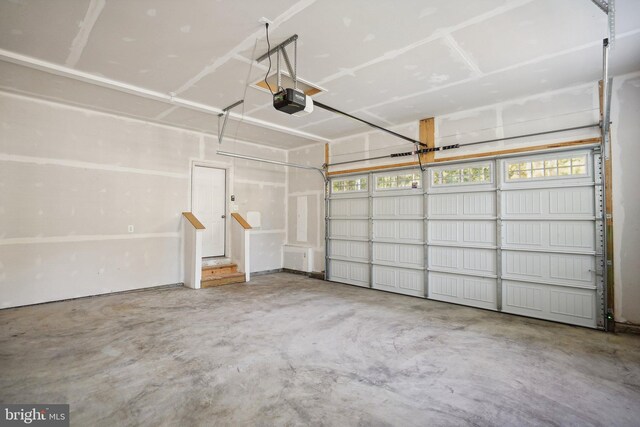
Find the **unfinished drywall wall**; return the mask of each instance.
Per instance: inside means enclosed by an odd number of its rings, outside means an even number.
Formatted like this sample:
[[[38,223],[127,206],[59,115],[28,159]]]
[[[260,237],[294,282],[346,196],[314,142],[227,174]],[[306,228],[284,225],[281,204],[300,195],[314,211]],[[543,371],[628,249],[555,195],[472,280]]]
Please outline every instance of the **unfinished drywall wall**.
[[[286,174],[283,167],[215,155],[217,139],[209,135],[6,93],[0,91],[0,308],[176,283],[182,282],[181,234],[180,230],[181,212],[190,210],[190,174],[193,161],[229,168],[230,189],[243,216],[250,210],[262,212],[262,226],[252,237],[251,272],[281,268],[280,247],[285,242],[286,228],[282,207],[286,202]],[[287,157],[284,150],[229,140],[221,147],[225,150],[284,161]]]
[[[324,271],[325,224],[324,199],[324,182],[322,176],[316,171],[289,167],[287,185],[288,210],[287,215],[287,243],[293,245],[312,248],[314,261],[312,269],[316,272]],[[324,161],[324,144],[316,144],[288,151],[288,162],[321,168]],[[298,207],[306,203],[306,209],[299,212]]]
[[[614,213],[615,313],[616,321],[640,324],[640,266],[637,261],[640,253],[640,226],[637,220],[640,204],[637,194],[637,185],[640,181],[640,172],[634,162],[640,155],[640,77],[639,72],[616,77],[614,81],[612,107],[613,191]],[[599,98],[597,81],[558,90],[436,117],[436,146],[465,143],[599,123]],[[335,140],[330,145],[330,163],[413,150],[413,145],[377,130],[361,134]],[[456,156],[599,137],[599,127],[583,129],[465,147],[436,154],[437,160]],[[415,161],[415,156],[347,164],[330,168],[334,171],[410,161]],[[418,122],[391,128],[409,137],[418,138]]]
[[[638,188],[640,181],[640,169],[637,164],[640,154],[640,72],[615,78],[612,90],[611,130],[612,140],[612,167],[614,238],[614,282],[615,317],[618,322],[640,325],[640,200]]]

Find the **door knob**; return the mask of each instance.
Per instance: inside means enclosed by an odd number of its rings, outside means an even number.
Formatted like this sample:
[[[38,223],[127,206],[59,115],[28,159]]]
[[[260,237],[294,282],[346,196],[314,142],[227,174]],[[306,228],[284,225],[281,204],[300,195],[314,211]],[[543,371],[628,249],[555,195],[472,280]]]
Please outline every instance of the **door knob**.
[[[222,215],[221,217],[222,219],[226,218],[226,215]]]

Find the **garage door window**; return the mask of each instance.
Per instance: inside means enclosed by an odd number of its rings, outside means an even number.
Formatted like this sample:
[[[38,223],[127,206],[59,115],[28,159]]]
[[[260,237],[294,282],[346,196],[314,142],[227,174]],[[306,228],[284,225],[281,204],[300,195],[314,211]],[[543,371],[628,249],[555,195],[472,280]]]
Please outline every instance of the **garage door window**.
[[[587,175],[587,155],[578,155],[569,157],[567,156],[527,161],[518,160],[506,163],[507,179],[512,180],[547,179],[560,178],[564,178],[572,176],[583,176]]]
[[[362,192],[367,191],[368,187],[368,181],[367,177],[354,177],[356,178],[351,178],[332,181],[332,193]]]
[[[422,188],[422,178],[420,173],[402,173],[398,174],[377,176],[376,181],[376,190],[399,189]]]
[[[454,167],[441,169],[432,171],[432,186],[461,185],[491,183],[491,168],[489,164],[485,164],[483,165],[479,165],[464,167]]]

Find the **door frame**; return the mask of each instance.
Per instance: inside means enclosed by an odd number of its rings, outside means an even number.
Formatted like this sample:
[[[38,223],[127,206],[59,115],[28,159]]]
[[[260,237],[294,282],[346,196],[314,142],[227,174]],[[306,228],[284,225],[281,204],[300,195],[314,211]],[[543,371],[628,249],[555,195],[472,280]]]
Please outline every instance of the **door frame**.
[[[230,164],[221,162],[201,160],[192,160],[189,169],[189,185],[188,208],[191,212],[193,199],[193,175],[195,167],[206,167],[224,170],[225,172],[225,206],[224,210],[225,214],[224,249],[224,257],[228,257],[231,253],[231,249],[230,245],[231,241],[230,236],[231,229],[230,212],[230,197],[233,193],[233,178],[234,174],[233,168]]]

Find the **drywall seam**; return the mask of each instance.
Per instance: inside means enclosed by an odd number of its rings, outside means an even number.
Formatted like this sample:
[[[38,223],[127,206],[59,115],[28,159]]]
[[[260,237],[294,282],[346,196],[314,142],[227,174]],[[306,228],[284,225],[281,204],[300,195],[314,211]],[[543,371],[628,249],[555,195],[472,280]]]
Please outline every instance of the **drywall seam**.
[[[398,102],[402,102],[408,99],[432,93],[474,81],[481,78],[501,73],[546,60],[555,58],[563,55],[581,50],[592,48],[596,46],[600,46],[602,42],[600,40],[587,43],[580,46],[541,56],[486,73],[481,76],[476,76],[463,79],[440,86],[398,97],[391,99],[348,112],[354,114],[361,112],[366,112],[370,109]],[[640,33],[640,29],[636,29],[617,35],[617,39],[625,38]],[[335,119],[332,117],[303,125],[298,129],[303,129],[310,126],[320,124]],[[346,138],[360,134],[358,134],[344,136],[340,138]],[[491,105],[485,105],[477,108],[486,108]],[[553,91],[548,92],[553,94]],[[539,96],[538,94],[533,96]]]
[[[269,69],[268,66],[267,66],[262,63],[258,63],[254,60],[253,59],[249,59],[239,54],[235,54],[232,58],[248,65],[252,65],[254,68],[258,68],[265,72]]]
[[[285,190],[284,211],[285,233],[284,240],[285,238],[285,243],[289,243],[289,205],[289,199],[288,195],[290,190],[290,168],[285,166]],[[280,250],[280,265],[284,267],[284,251]],[[285,155],[285,161],[289,164],[290,157],[290,153],[288,150]]]
[[[0,49],[0,60],[31,68],[103,87],[173,105],[193,110],[216,115],[220,114],[222,109],[170,95],[100,76],[95,75],[35,58],[2,49]],[[230,117],[238,120],[242,120],[250,124],[304,138],[328,143],[329,139],[312,134],[265,121],[231,112]]]
[[[236,178],[235,183],[240,184],[248,184],[260,186],[282,187],[286,187],[286,183],[282,182],[269,182],[247,179],[237,179]]]
[[[204,135],[202,134],[200,135],[199,136],[199,140],[198,144],[199,152],[199,160],[204,160],[206,156],[205,155],[205,146]]]
[[[405,53],[431,42],[439,39],[450,33],[463,29],[471,25],[482,22],[493,17],[504,13],[513,9],[518,8],[531,2],[533,0],[520,0],[518,1],[512,1],[504,5],[492,10],[476,16],[456,25],[438,30],[426,38],[413,43],[403,48],[387,52],[381,56],[351,68],[347,69],[342,69],[337,73],[333,74],[318,82],[321,85],[346,75],[354,75],[357,71],[387,60],[391,60]]]
[[[395,124],[383,118],[378,115],[366,110],[362,112],[364,113],[381,122],[382,122],[388,126],[391,126]]]
[[[286,236],[287,231],[284,229],[263,230],[261,229],[252,229],[251,232],[252,235],[272,234],[285,234]]]
[[[481,76],[475,76],[460,80],[449,84],[426,90],[412,93],[408,95],[393,98],[392,100],[384,101],[377,104],[370,105],[355,111],[356,112],[362,111],[370,108],[374,108],[392,103],[404,101],[411,98],[435,92],[479,79],[479,78],[502,73],[507,71],[511,71],[520,67],[537,63],[545,60],[554,58],[578,51],[592,48],[597,46],[601,46],[602,42],[600,40],[583,44],[579,46],[562,50],[551,54],[542,55],[532,59],[508,66],[486,73]],[[625,38],[640,33],[640,29],[637,29],[618,35],[617,39]]]
[[[304,149],[316,147],[318,146],[319,142],[315,142],[301,146],[293,148],[287,150],[288,152],[297,151]]]
[[[329,142],[330,146],[352,138],[363,137],[368,137],[368,135],[381,132],[377,130],[367,130],[364,131],[336,138]],[[398,131],[402,130],[402,128],[406,126],[415,125],[417,121],[413,120],[412,121],[406,122],[389,127],[390,130]],[[409,142],[405,142],[404,144],[413,146],[413,144]],[[326,121],[328,119],[323,119]],[[330,120],[334,118],[329,119]]]
[[[163,111],[154,117],[155,120],[162,120],[174,111],[178,109],[179,107],[174,105]]]
[[[469,54],[465,51],[462,48],[457,42],[451,34],[447,34],[444,38],[444,40],[451,50],[458,54],[471,71],[473,75],[478,76],[482,76],[483,74],[478,65],[474,62]]]
[[[123,240],[138,239],[165,238],[180,238],[182,233],[174,232],[167,232],[165,233],[150,233],[128,234],[106,235],[75,235],[61,236],[39,237],[27,237],[0,239],[0,246],[33,244],[58,243],[84,242],[89,241]]]
[[[181,93],[187,90],[206,76],[214,72],[236,55],[245,50],[249,49],[254,44],[256,39],[264,37],[266,30],[262,27],[246,38],[224,55],[215,58],[214,62],[206,67],[176,90],[175,93]],[[298,2],[274,19],[270,26],[270,32],[276,29],[282,24],[315,2],[315,0],[303,0]]]
[[[308,191],[296,192],[288,193],[289,198],[290,197],[305,196],[311,196],[320,194],[321,195],[325,193],[321,190],[313,191],[315,190],[310,190]]]
[[[496,118],[496,132],[495,137],[498,138],[504,138],[504,131],[503,110],[503,105],[497,105],[495,106]]]
[[[26,163],[42,165],[51,165],[76,168],[108,171],[115,172],[132,173],[146,175],[160,176],[179,179],[185,179],[190,178],[188,174],[158,171],[120,166],[100,164],[89,162],[50,158],[16,155],[0,153],[0,161]]]
[[[80,58],[87,43],[94,26],[106,3],[105,0],[91,0],[84,19],[80,25],[80,29],[73,41],[71,46],[69,55],[64,64],[69,67],[74,67]]]
[[[214,137],[216,136],[205,132],[195,130],[163,123],[145,120],[125,115],[91,109],[81,106],[73,105],[57,101],[45,99],[28,95],[0,90],[0,95],[33,102],[40,103],[45,105],[54,106],[96,115],[111,117],[127,121],[152,126],[157,126],[166,129],[182,132],[193,135],[202,136],[209,136]],[[261,148],[286,152],[288,149],[277,147],[264,145],[239,139],[234,141],[238,143]],[[218,143],[212,139],[213,142]]]

